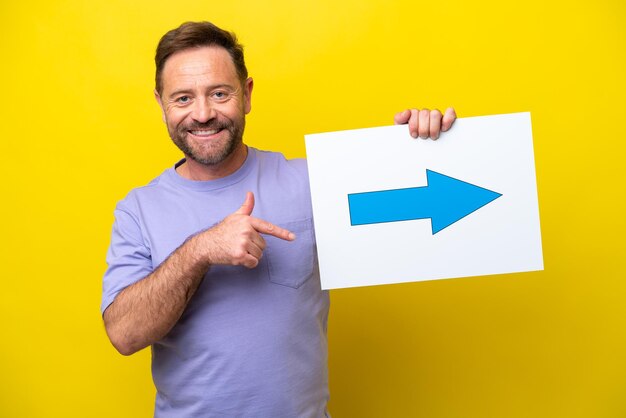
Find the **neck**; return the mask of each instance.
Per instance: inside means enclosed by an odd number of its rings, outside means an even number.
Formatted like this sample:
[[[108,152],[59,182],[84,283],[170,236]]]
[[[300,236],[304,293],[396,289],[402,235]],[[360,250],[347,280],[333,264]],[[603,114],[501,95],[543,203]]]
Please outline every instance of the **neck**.
[[[214,180],[225,177],[234,173],[243,165],[247,157],[248,147],[241,142],[238,147],[223,161],[214,165],[205,165],[192,159],[187,156],[185,162],[176,168],[176,172],[181,176],[189,180],[198,181],[203,181]]]

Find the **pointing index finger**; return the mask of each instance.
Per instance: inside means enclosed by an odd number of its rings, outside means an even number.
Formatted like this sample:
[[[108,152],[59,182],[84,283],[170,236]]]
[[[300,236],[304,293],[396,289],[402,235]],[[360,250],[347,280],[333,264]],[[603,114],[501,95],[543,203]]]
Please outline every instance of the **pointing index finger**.
[[[251,217],[251,224],[254,228],[254,229],[260,233],[270,235],[284,240],[291,241],[295,240],[296,237],[294,233],[273,224],[269,222],[257,218]]]

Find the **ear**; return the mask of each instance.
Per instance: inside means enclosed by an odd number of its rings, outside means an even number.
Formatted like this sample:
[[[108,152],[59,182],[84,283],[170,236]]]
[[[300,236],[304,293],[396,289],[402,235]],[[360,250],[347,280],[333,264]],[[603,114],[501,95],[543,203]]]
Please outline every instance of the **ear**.
[[[160,96],[157,90],[155,88],[154,92],[154,96],[161,109],[163,122],[166,122],[165,108],[164,107]]]
[[[250,77],[245,81],[244,86],[244,106],[245,114],[248,114],[251,110],[251,96],[253,88],[253,79]]]

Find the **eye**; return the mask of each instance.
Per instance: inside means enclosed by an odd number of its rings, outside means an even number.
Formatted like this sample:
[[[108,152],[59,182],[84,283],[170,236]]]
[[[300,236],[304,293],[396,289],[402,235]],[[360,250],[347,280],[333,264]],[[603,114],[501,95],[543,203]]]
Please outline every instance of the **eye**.
[[[176,101],[179,103],[184,104],[189,103],[191,99],[190,98],[189,96],[181,96],[176,99]]]
[[[222,91],[217,91],[212,94],[212,95],[215,100],[219,101],[223,101],[227,99],[228,98],[228,94],[226,92]]]

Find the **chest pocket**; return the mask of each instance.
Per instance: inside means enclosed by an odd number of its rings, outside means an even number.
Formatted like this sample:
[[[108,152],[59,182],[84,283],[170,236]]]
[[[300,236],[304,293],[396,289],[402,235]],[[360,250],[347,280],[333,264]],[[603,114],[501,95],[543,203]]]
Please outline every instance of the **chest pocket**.
[[[296,234],[296,239],[293,241],[286,241],[270,236],[265,236],[267,245],[264,256],[267,257],[270,281],[276,284],[282,285],[294,288],[298,288],[310,278],[313,272],[315,260],[315,245],[312,218],[303,220],[278,224],[282,227]]]

